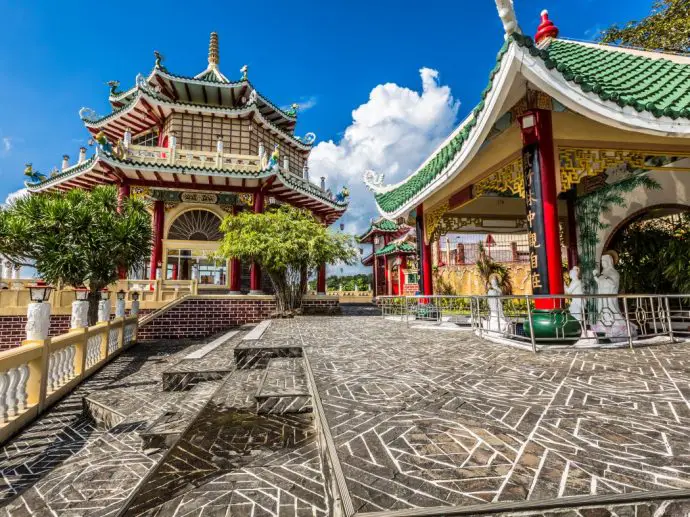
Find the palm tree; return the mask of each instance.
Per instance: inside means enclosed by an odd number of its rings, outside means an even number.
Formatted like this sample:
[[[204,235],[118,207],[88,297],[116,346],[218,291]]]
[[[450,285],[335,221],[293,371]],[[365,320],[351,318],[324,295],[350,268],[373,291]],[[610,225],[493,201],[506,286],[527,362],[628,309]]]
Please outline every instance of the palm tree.
[[[126,197],[118,207],[117,189],[112,186],[99,186],[89,192],[77,189],[64,193],[35,194],[21,198],[0,210],[0,252],[15,263],[34,267],[41,278],[50,283],[75,287],[89,285],[89,324],[95,324],[97,317],[97,303],[100,291],[118,279],[117,268],[131,269],[143,265],[150,252],[151,242],[151,221],[144,200]]]

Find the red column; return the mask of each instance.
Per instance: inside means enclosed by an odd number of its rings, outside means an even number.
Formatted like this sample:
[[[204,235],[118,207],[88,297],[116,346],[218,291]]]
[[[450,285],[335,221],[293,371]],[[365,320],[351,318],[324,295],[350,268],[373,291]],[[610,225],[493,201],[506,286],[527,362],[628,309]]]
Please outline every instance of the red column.
[[[575,203],[576,195],[574,191],[571,191],[567,198],[567,217],[568,263],[568,268],[571,269],[579,264],[578,263],[577,232],[575,208]]]
[[[325,295],[327,293],[326,278],[327,280],[326,269],[326,265],[322,264],[318,269],[317,278],[317,294]]]
[[[421,272],[419,277],[422,283],[420,291],[425,295],[433,295],[432,272],[431,244],[425,242],[425,231],[423,205],[419,204],[416,209],[416,226],[419,252],[421,256],[420,261]]]
[[[405,274],[404,272],[407,268],[406,256],[400,255],[401,260],[399,268],[398,280],[399,286],[399,292],[400,296],[405,295],[404,289],[405,283]]]
[[[250,272],[250,294],[262,294],[260,265],[256,262],[252,262]],[[254,213],[263,213],[264,207],[264,197],[263,192],[257,191],[254,195]]]
[[[162,244],[164,221],[164,203],[160,200],[155,200],[153,208],[152,226],[153,232],[153,243],[150,262],[150,279],[155,281],[158,262],[162,261]]]
[[[377,274],[378,258],[375,254],[375,250],[373,242],[372,243],[372,249],[374,254],[373,263],[373,296],[375,299],[378,294],[377,285]]]
[[[389,264],[388,257],[386,254],[383,258],[384,262],[385,282],[385,294],[387,295],[391,295],[392,293],[392,287],[390,277]]]
[[[539,247],[544,250],[542,257],[546,259],[547,279],[540,278],[541,286],[535,284],[533,277],[533,289],[535,293],[562,294],[564,289],[561,260],[556,181],[556,174],[551,112],[548,110],[534,109],[522,116],[520,120],[522,130],[523,148],[523,165],[526,161],[525,155],[532,157],[534,161],[531,165],[533,183],[538,183],[539,190],[532,189],[526,195],[531,196],[530,192],[537,192],[541,195],[532,202],[537,204],[536,219],[531,223],[533,227],[530,231],[531,247],[530,251],[532,255],[539,255]],[[558,308],[561,303],[557,300],[540,300],[534,305],[540,309]],[[533,264],[533,276],[535,269]]]
[[[240,259],[230,259],[230,290],[231,294],[241,294],[241,263]],[[237,215],[239,210],[237,206],[233,206],[232,214],[235,216]]]
[[[129,197],[130,193],[130,186],[125,183],[120,183],[118,187],[118,201],[117,212],[120,213],[122,212],[122,208],[125,198]],[[127,271],[125,267],[119,265],[118,270],[118,278],[122,280],[127,278]]]

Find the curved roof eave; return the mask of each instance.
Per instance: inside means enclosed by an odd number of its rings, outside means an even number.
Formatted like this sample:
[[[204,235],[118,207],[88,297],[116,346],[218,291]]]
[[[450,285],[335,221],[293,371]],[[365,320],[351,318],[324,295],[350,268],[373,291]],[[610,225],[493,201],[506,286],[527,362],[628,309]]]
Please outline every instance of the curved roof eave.
[[[135,94],[127,105],[104,116],[96,120],[82,119],[86,127],[97,129],[101,128],[111,121],[119,117],[126,115],[136,107],[138,99],[142,97],[151,102],[173,109],[182,107],[204,113],[214,113],[222,111],[239,115],[247,114],[253,111],[256,117],[269,128],[273,128],[285,139],[304,151],[311,151],[312,145],[305,143],[278,127],[263,116],[255,103],[246,106],[242,108],[227,108],[206,106],[189,103],[182,103],[160,98],[158,95],[141,86],[137,86]]]
[[[690,137],[690,126],[686,119],[675,120],[666,116],[657,117],[648,111],[639,112],[630,106],[621,107],[614,102],[602,100],[597,94],[583,92],[577,84],[568,82],[556,69],[549,70],[540,58],[530,53],[530,49],[511,41],[507,52],[501,63],[500,69],[484,102],[486,108],[481,111],[465,145],[442,171],[420,191],[392,211],[383,210],[377,201],[377,209],[382,216],[388,219],[395,219],[407,213],[438,189],[461,173],[478,151],[488,131],[502,112],[503,101],[518,75],[522,75],[525,79],[571,110],[604,124],[626,130],[660,136],[677,137]],[[395,184],[383,186],[366,184],[377,195],[385,194],[403,186],[420,172],[473,118],[471,113],[413,174]]]

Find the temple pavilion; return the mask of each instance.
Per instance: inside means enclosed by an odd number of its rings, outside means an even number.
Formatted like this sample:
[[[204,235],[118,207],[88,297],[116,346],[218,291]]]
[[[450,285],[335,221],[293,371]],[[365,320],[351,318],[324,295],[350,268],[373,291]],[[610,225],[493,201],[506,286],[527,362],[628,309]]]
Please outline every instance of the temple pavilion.
[[[569,265],[580,263],[585,288],[592,292],[592,273],[616,232],[630,221],[652,213],[659,214],[690,209],[690,56],[575,41],[563,38],[545,10],[533,38],[522,32],[510,0],[496,0],[506,36],[478,105],[412,175],[397,184],[385,185],[381,174],[368,170],[363,178],[373,192],[380,215],[389,220],[408,219],[415,222],[420,246],[420,286],[423,294],[433,294],[431,245],[446,233],[525,233],[528,238],[532,293],[545,295],[564,293],[561,245],[566,245]],[[539,303],[544,311],[554,307],[557,300],[544,298]]]
[[[63,157],[62,170],[47,178],[39,177],[26,185],[30,192],[63,191],[75,188],[89,189],[102,184],[118,185],[120,196],[143,196],[151,201],[154,239],[149,265],[144,272],[129,272],[130,276],[169,280],[197,280],[200,286],[221,291],[262,293],[262,276],[258,265],[233,261],[229,264],[215,262],[209,255],[219,247],[221,219],[244,210],[263,211],[267,206],[285,203],[311,211],[324,224],[329,225],[341,216],[347,207],[347,193],[333,195],[325,186],[322,177],[320,187],[309,181],[307,161],[316,136],[311,132],[302,137],[295,135],[297,104],[284,110],[263,96],[250,81],[248,67],[243,65],[236,79],[231,79],[219,69],[218,35],[211,33],[207,67],[194,78],[176,74],[167,69],[162,55],[155,51],[155,65],[147,76],[137,75],[134,86],[121,92],[117,81],[111,82],[109,100],[112,110],[108,115],[99,115],[90,108],[82,108],[79,114],[97,146],[92,157],[86,158],[86,148],[81,148],[77,164],[70,165],[68,156]],[[325,266],[319,270],[319,292],[325,292]]]
[[[417,265],[417,246],[414,231],[411,227],[403,223],[397,223],[381,217],[372,221],[368,229],[356,239],[361,243],[371,244],[372,253],[362,258],[362,265],[372,267],[373,273],[373,296],[388,295],[414,295],[418,290]]]

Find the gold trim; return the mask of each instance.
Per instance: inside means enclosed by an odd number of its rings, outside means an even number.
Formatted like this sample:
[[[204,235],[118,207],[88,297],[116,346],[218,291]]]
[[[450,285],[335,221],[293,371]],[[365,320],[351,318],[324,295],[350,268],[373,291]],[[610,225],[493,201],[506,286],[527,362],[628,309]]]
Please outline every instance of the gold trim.
[[[447,200],[434,209],[424,214],[425,230],[424,238],[426,243],[433,241],[436,236],[437,227],[443,216],[449,209],[449,201]]]
[[[478,197],[487,192],[509,193],[513,195],[517,194],[521,198],[525,198],[525,192],[524,177],[522,167],[522,157],[518,156],[507,164],[497,169],[483,179],[474,184],[472,192],[474,198]]]

